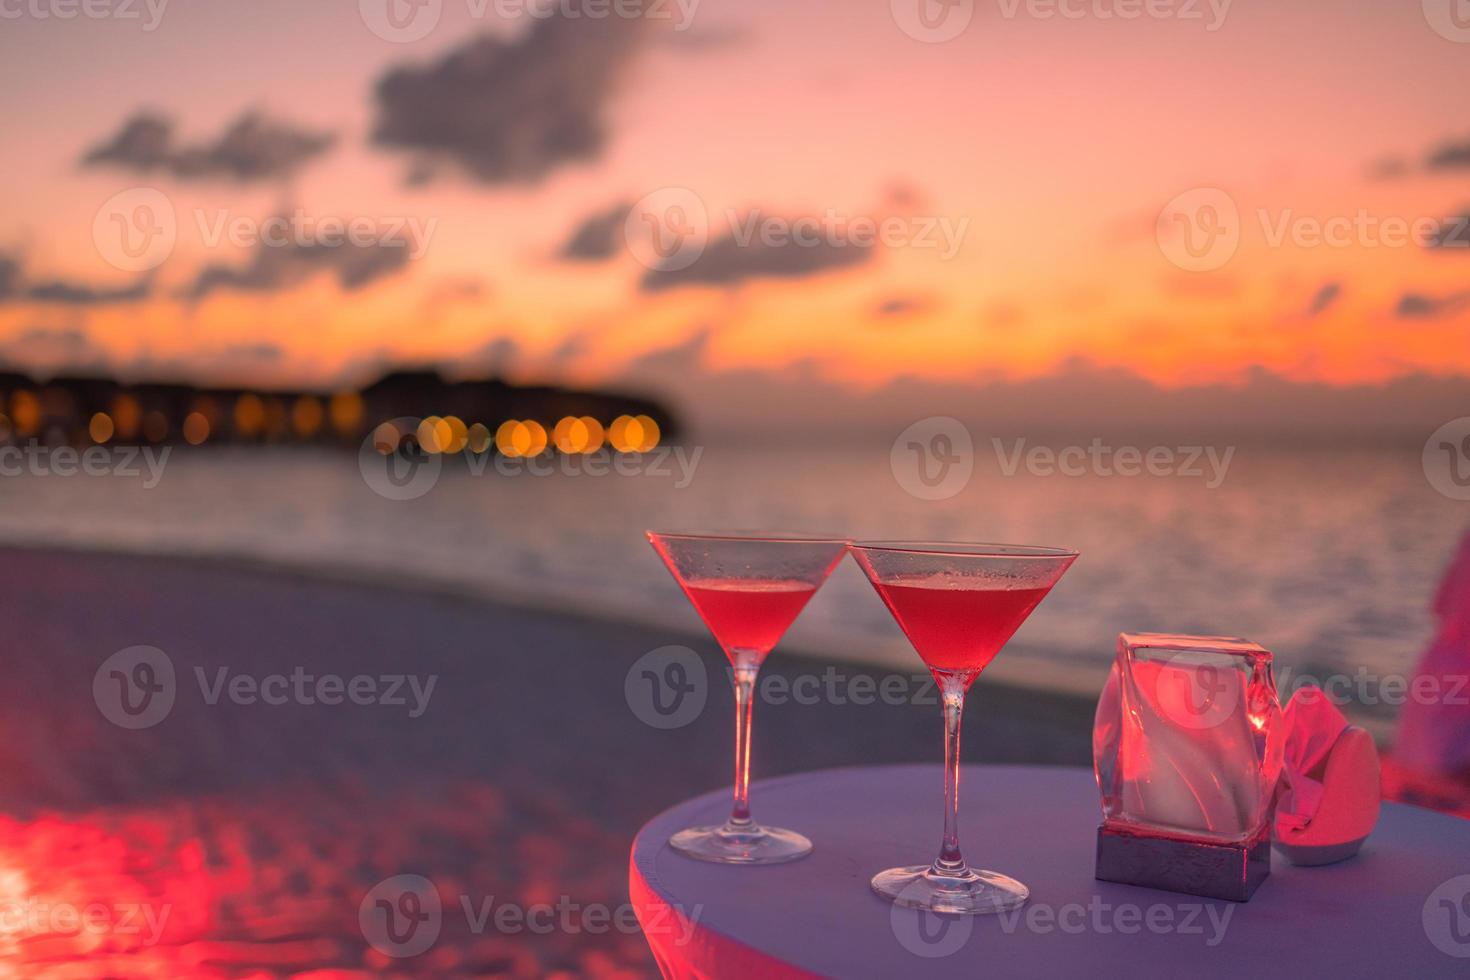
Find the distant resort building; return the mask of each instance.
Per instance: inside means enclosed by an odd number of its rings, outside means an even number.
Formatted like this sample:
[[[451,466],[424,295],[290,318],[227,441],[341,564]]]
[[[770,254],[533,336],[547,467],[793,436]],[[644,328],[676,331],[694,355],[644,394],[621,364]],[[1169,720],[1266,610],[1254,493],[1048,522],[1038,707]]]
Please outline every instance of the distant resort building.
[[[501,379],[448,381],[436,370],[403,370],[390,373],[362,389],[293,391],[198,387],[180,383],[149,382],[127,383],[104,377],[61,375],[42,382],[20,372],[0,370],[0,443],[39,442],[51,445],[160,444],[301,444],[361,446],[368,437],[385,454],[413,445],[432,453],[497,451],[507,456],[534,456],[542,452],[587,453],[606,448],[620,452],[642,452],[678,436],[678,425],[667,409],[653,400],[618,393],[545,386],[518,386]]]

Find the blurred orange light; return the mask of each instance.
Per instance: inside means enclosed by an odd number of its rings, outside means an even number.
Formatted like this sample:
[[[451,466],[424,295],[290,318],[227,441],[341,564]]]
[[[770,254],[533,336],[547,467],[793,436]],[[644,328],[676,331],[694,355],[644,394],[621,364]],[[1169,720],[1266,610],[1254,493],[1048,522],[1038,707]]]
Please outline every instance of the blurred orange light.
[[[131,441],[136,438],[141,424],[142,414],[141,408],[136,398],[129,394],[123,393],[115,397],[111,412],[117,435],[122,439]]]
[[[328,410],[332,426],[339,435],[346,437],[357,433],[362,423],[363,405],[361,397],[353,391],[337,392],[331,397]]]
[[[495,442],[498,452],[507,457],[516,457],[522,454],[516,445],[516,432],[518,427],[523,428],[522,423],[517,420],[507,420],[498,427],[495,436]]]
[[[492,437],[488,429],[484,424],[478,422],[469,426],[467,433],[467,443],[470,450],[477,454],[483,454],[488,450],[492,442]]]
[[[647,452],[657,447],[661,437],[660,427],[650,416],[640,414],[633,419],[638,428],[640,438],[634,444],[636,451]]]
[[[588,454],[596,452],[603,447],[605,439],[605,430],[601,423],[591,416],[583,416],[579,420],[583,428],[585,435],[581,451]]]
[[[539,423],[533,420],[526,420],[520,424],[525,431],[528,444],[524,452],[525,456],[531,457],[539,455],[547,448],[549,437],[544,427]]]
[[[454,416],[449,416],[442,418],[441,422],[447,432],[441,431],[439,435],[444,436],[442,444],[444,452],[453,454],[462,452],[468,442],[468,428],[462,420]]]
[[[210,424],[205,415],[198,411],[189,413],[184,421],[182,429],[185,440],[190,444],[197,446],[206,441],[210,433]]]
[[[373,432],[372,441],[375,450],[382,455],[387,455],[395,452],[402,438],[402,434],[392,422],[385,421],[376,427]]]
[[[11,415],[17,432],[24,437],[33,435],[39,430],[41,419],[41,409],[39,400],[31,391],[21,390],[13,394],[11,400]]]
[[[293,429],[299,438],[310,438],[316,434],[322,425],[324,413],[321,403],[316,397],[305,395],[297,399],[292,408],[291,421]]]
[[[89,435],[93,442],[100,445],[108,442],[114,434],[115,428],[113,421],[106,413],[98,412],[91,417],[89,424]]]
[[[451,448],[454,438],[454,430],[448,421],[438,416],[429,416],[420,422],[416,433],[419,444],[427,452],[432,454],[455,451]]]
[[[634,421],[629,415],[620,415],[610,424],[607,430],[607,441],[618,452],[628,452],[627,434],[628,424]]]
[[[239,435],[249,438],[260,434],[265,425],[266,413],[264,405],[258,396],[247,393],[239,397],[235,403],[233,415],[235,429]]]

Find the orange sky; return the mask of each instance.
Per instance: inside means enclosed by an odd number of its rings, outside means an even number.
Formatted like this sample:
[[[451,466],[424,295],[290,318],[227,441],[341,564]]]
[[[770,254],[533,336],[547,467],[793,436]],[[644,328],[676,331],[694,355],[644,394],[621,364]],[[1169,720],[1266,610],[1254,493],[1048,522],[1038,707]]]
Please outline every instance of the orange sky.
[[[154,31],[114,20],[9,19],[3,27],[6,139],[0,143],[0,248],[20,261],[25,280],[124,289],[143,275],[116,269],[94,237],[94,217],[115,194],[143,186],[161,191],[174,213],[178,242],[155,272],[149,300],[62,304],[14,294],[0,303],[0,341],[6,356],[56,368],[79,364],[287,381],[332,379],[396,359],[489,365],[494,341],[514,340],[518,372],[586,380],[614,377],[639,357],[710,328],[705,369],[774,368],[810,360],[823,375],[862,389],[904,374],[941,379],[1034,377],[1079,356],[1172,385],[1233,379],[1257,365],[1299,380],[1379,381],[1419,370],[1470,375],[1470,304],[1447,302],[1432,315],[1399,316],[1405,295],[1450,300],[1470,284],[1470,248],[1432,250],[1354,229],[1343,246],[1270,241],[1280,222],[1437,219],[1470,210],[1470,165],[1430,169],[1425,161],[1441,145],[1470,142],[1470,123],[1453,107],[1470,78],[1470,47],[1432,31],[1418,4],[1234,3],[1216,31],[1197,20],[1104,17],[1113,0],[1073,3],[1078,18],[1038,18],[999,0],[977,3],[970,26],[948,43],[921,43],[899,30],[889,4],[702,0],[687,31],[651,30],[603,105],[607,138],[585,159],[555,163],[534,181],[479,181],[450,168],[426,186],[405,186],[411,156],[373,143],[375,82],[395,65],[432,65],[485,31],[516,39],[524,29],[449,0],[427,38],[400,44],[374,36],[353,4],[169,5]],[[865,262],[802,276],[640,291],[646,271],[624,245],[598,263],[563,262],[555,255],[585,217],[671,186],[693,192],[719,238],[729,209],[776,217],[833,213],[844,223],[891,216],[964,231],[955,254],[913,243],[876,248]],[[246,267],[251,250],[207,241],[206,229],[223,216],[249,223],[297,207],[305,214],[430,227],[421,258],[351,291],[325,270],[259,293],[219,288],[195,303],[177,295],[208,265]],[[300,128],[336,134],[335,144],[287,178],[242,182],[79,163],[142,108],[169,116],[182,143],[209,142],[249,109]],[[1238,209],[1239,250],[1220,267],[1194,273],[1175,266],[1154,225],[1175,195],[1201,187],[1222,189]],[[1401,162],[1395,178],[1372,175],[1385,158]]]

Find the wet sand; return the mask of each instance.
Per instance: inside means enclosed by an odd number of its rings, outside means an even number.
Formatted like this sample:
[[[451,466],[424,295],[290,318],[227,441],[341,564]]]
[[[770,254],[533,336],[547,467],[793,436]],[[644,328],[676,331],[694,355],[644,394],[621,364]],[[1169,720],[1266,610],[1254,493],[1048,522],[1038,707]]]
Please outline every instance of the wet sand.
[[[708,637],[494,603],[405,584],[398,588],[230,563],[96,554],[0,550],[0,605],[10,669],[0,737],[0,962],[18,975],[79,976],[511,975],[648,976],[654,971],[641,935],[621,928],[628,845],[642,822],[673,802],[729,783],[731,707],[722,659]],[[938,760],[940,715],[920,674],[906,677],[778,652],[768,660],[766,698],[758,703],[753,766],[757,777],[826,766]],[[966,760],[1082,764],[1090,761],[1090,702],[982,682],[973,691],[965,729]],[[391,956],[365,939],[358,911],[370,889],[400,873],[428,877],[444,902],[441,934],[428,950],[413,956]],[[707,699],[704,708],[674,730],[654,728],[629,671],[646,653],[673,643],[698,651]],[[121,728],[110,676],[93,692],[100,666],[115,652],[138,644],[163,650],[174,673],[172,707],[151,728]],[[477,921],[486,904],[560,909],[550,930]],[[67,917],[68,908],[94,916],[81,927]],[[983,787],[966,804],[984,808]]]

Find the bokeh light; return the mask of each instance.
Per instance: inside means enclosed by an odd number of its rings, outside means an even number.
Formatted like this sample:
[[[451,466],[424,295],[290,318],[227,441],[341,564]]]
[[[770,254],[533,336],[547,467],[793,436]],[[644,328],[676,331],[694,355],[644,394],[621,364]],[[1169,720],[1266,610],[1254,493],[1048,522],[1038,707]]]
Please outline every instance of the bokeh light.
[[[199,411],[193,411],[186,416],[182,428],[184,438],[191,445],[200,445],[208,439],[211,429],[209,421],[205,414]]]
[[[111,417],[105,413],[99,411],[91,416],[88,429],[91,440],[98,445],[106,443],[114,436],[115,426]]]

